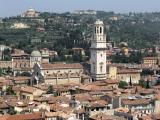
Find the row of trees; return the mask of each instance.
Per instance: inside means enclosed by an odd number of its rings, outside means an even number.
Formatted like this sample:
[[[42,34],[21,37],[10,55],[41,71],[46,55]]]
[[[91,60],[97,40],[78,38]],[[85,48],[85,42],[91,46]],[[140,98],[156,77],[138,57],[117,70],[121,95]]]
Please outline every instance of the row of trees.
[[[110,55],[110,59],[113,61],[111,62],[118,63],[137,63],[137,64],[141,63],[142,60],[144,56],[141,52],[133,52],[128,56],[127,56],[123,54],[118,54],[111,56]]]
[[[139,80],[139,84],[142,88],[146,88],[147,89],[151,87],[148,79],[147,81],[146,81],[142,79],[143,80]],[[132,86],[132,84],[130,80],[129,84],[125,81],[121,81],[119,84],[119,88],[123,88],[123,89],[128,86]]]

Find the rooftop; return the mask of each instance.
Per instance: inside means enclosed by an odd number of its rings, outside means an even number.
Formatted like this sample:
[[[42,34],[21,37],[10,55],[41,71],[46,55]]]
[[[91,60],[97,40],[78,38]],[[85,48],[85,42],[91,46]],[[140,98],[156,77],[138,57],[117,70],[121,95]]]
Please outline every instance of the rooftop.
[[[42,64],[42,68],[45,69],[65,69],[69,68],[72,69],[70,68],[75,69],[83,69],[83,66],[79,63],[70,63],[72,64],[60,63],[51,64],[45,63],[47,64]]]

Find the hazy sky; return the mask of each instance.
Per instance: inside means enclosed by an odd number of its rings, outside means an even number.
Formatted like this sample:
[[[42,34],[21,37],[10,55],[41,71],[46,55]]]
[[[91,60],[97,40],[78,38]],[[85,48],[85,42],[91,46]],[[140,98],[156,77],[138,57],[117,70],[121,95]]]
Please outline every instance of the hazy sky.
[[[143,12],[160,11],[160,0],[0,0],[0,17],[11,16],[15,15],[20,14],[24,11],[29,8],[33,8],[37,10],[38,11],[58,12],[75,11],[73,10],[84,9],[93,9],[98,10],[113,11],[118,12],[125,13],[130,11]]]

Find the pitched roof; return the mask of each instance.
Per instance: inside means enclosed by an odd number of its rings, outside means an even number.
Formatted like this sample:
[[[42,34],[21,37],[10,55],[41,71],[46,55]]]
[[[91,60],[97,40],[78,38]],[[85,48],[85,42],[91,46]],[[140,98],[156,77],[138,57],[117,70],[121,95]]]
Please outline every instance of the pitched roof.
[[[122,103],[126,105],[143,105],[141,104],[145,105],[143,104],[149,104],[151,102],[149,100],[145,99],[122,99]]]
[[[69,68],[76,69],[83,69],[83,66],[79,63],[73,63],[69,64],[61,63],[58,63],[54,64],[42,64],[42,69],[63,69],[61,68],[65,69]]]
[[[33,92],[34,92],[39,89],[29,86],[24,86],[26,87],[21,87],[21,90],[20,91],[33,94]]]
[[[5,115],[0,117],[0,120],[38,120],[43,118],[42,115],[42,113],[30,113],[32,114],[27,114],[13,115]]]
[[[94,115],[89,118],[92,120],[127,120],[125,118],[116,116],[107,115],[104,113],[100,113],[102,112],[99,113]]]

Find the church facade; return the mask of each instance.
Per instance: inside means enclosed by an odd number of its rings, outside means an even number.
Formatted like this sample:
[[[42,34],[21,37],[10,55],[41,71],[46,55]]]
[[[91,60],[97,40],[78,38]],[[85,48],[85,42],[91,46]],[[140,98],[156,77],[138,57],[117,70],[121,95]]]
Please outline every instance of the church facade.
[[[36,63],[33,68],[33,72],[34,71],[32,75],[32,82],[33,86],[35,84],[43,83],[56,85],[61,84],[75,83],[79,84],[77,83],[82,83],[83,70],[83,66],[81,64],[77,63],[65,64],[67,63],[57,63],[53,64],[49,63],[45,64],[47,63],[42,64]]]

